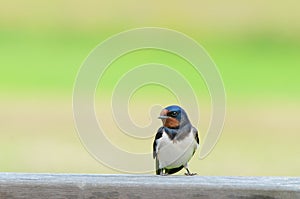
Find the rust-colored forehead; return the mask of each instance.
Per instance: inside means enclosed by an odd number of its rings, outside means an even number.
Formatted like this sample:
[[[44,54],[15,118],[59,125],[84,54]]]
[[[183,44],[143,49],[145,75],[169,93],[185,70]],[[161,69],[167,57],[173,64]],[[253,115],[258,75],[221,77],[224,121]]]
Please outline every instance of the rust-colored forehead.
[[[160,114],[162,116],[166,116],[169,111],[167,109],[163,109]]]

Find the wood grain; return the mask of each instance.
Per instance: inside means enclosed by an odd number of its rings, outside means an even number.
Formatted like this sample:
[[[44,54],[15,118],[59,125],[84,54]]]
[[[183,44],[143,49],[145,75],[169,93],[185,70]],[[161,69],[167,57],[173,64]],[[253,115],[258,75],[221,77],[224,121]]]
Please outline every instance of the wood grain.
[[[93,199],[110,199],[119,198],[123,199],[156,198],[188,199],[192,198],[207,199],[213,199],[217,198],[228,199],[265,199],[300,198],[300,178],[296,177],[228,177],[206,176],[166,176],[144,175],[109,175],[75,174],[34,174],[12,173],[0,173],[0,199],[21,198],[30,198],[35,199],[40,198],[63,199],[61,198],[72,199],[82,198]]]

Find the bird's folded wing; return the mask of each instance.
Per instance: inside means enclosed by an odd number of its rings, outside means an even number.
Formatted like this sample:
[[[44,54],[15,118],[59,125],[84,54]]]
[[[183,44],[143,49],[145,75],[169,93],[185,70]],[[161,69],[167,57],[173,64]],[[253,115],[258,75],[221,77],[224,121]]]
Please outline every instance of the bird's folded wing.
[[[165,128],[161,127],[160,127],[157,132],[153,143],[153,158],[156,158],[157,150],[156,152],[157,144],[157,140],[161,138],[163,133],[163,129]]]

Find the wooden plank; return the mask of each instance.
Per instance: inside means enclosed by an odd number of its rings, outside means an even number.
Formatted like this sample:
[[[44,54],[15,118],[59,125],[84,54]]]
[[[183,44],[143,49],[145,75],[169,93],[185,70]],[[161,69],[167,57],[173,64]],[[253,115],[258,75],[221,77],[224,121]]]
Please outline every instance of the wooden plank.
[[[33,174],[11,173],[0,173],[0,198],[6,199],[15,198],[30,198],[34,199],[47,198],[56,199],[60,198],[75,199],[79,198],[98,199],[107,198],[111,199],[118,198],[126,199],[153,198],[166,198],[179,199],[183,198],[187,199],[191,198],[208,199],[220,198],[225,199],[263,199],[300,198],[300,178],[296,177],[224,177],[202,176],[166,176],[144,175],[97,175],[75,174]]]

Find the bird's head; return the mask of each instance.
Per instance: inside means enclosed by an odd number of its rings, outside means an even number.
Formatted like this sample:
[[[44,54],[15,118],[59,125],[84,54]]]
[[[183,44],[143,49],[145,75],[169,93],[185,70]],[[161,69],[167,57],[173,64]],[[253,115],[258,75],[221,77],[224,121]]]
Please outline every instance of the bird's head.
[[[189,123],[189,120],[187,115],[185,111],[180,107],[176,105],[172,105],[167,107],[162,110],[159,117],[158,118],[162,120],[164,126],[168,128],[172,128],[175,129],[179,128],[179,127]]]

